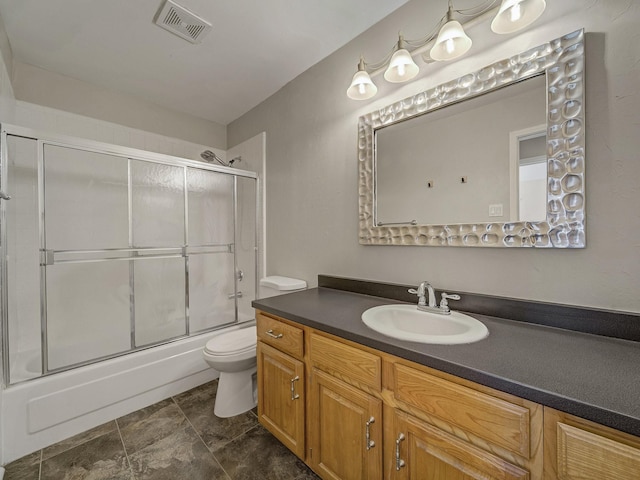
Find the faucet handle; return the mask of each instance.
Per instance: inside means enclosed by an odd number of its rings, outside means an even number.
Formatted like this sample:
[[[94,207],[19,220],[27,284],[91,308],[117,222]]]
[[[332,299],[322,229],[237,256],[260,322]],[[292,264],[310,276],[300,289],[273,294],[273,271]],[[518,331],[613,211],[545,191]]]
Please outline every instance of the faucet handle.
[[[417,289],[413,289],[415,288],[408,289],[408,293],[410,293],[418,296],[418,306],[422,306],[426,305],[426,300],[424,292],[424,287],[423,289],[422,285]]]
[[[441,295],[440,309],[445,310],[443,311],[449,312],[450,310],[448,303],[448,300],[460,300],[460,295],[456,294],[448,294],[444,291]]]

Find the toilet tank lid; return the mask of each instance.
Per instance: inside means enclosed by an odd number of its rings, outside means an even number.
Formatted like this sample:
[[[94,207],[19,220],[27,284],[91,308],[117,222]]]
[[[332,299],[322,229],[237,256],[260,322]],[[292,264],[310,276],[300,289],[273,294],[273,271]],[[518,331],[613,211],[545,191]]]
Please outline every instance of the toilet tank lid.
[[[301,289],[305,289],[307,285],[306,281],[298,279],[288,277],[280,276],[268,276],[260,279],[260,285],[266,287],[281,291],[297,290]]]

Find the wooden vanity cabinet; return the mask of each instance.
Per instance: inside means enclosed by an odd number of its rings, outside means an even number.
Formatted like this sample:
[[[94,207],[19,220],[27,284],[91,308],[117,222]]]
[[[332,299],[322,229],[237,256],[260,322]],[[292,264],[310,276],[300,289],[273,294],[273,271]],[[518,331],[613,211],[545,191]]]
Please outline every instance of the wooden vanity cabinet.
[[[640,479],[640,439],[490,388],[261,312],[257,312],[258,352],[259,421],[325,480],[602,480]]]
[[[258,335],[257,352],[258,384],[258,415],[260,423],[301,459],[305,460],[305,365],[303,361],[303,330],[292,326],[272,317],[259,313],[256,318]]]
[[[546,407],[544,411],[545,471],[545,480],[631,480],[640,479],[640,438]]]

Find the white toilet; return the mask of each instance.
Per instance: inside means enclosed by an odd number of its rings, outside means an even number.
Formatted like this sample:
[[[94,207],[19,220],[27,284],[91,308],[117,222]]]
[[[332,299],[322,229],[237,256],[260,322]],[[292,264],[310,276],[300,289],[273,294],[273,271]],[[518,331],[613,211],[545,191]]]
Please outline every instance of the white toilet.
[[[216,335],[207,342],[203,352],[204,359],[209,366],[220,372],[219,382],[214,409],[214,415],[224,418],[241,414],[255,407],[257,403],[256,377],[257,363],[256,355],[257,333],[255,325],[241,328]],[[278,276],[271,276],[261,279],[260,284],[261,288],[259,297],[263,298],[305,289],[306,281]]]

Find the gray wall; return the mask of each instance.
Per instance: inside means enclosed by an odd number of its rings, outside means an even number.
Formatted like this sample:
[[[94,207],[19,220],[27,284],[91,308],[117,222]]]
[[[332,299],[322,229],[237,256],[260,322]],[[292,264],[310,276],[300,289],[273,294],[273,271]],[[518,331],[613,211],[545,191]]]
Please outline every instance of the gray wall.
[[[16,99],[85,116],[192,142],[226,150],[226,126],[179,112],[154,104],[143,99],[115,92],[102,87],[26,64],[14,61],[13,70],[13,83]]]
[[[626,0],[572,0],[549,2],[541,21],[520,34],[500,37],[489,32],[488,21],[468,30],[475,43],[470,54],[455,62],[424,67],[416,80],[402,86],[386,84],[381,75],[373,78],[379,88],[378,96],[367,102],[354,102],[344,95],[361,54],[374,63],[384,56],[402,29],[407,38],[419,38],[438,20],[424,21],[424,1],[413,0],[329,57],[307,71],[250,112],[228,126],[228,144],[232,146],[264,130],[267,135],[267,273],[301,277],[315,286],[318,273],[415,284],[425,279],[445,289],[640,312],[640,187],[640,136],[637,131],[640,107],[640,55],[637,29],[640,24],[640,3]],[[356,150],[358,117],[375,109],[427,89],[488,64],[582,27],[587,31],[587,83],[587,249],[575,250],[487,249],[475,248],[368,246],[358,245],[357,155]]]

